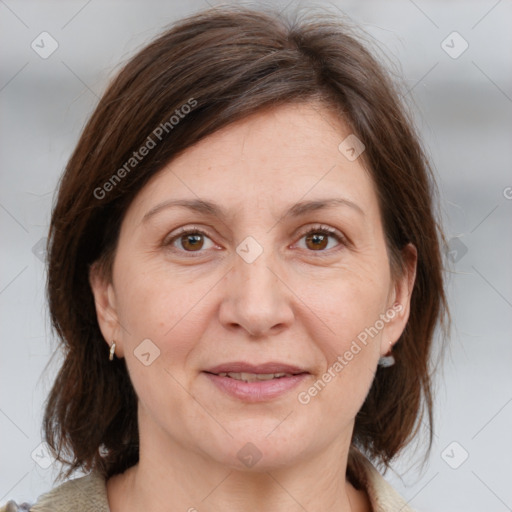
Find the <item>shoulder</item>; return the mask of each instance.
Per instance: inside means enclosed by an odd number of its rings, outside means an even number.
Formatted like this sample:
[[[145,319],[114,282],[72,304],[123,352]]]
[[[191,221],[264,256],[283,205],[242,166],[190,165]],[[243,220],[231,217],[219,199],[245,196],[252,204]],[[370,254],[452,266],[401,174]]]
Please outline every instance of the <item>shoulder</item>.
[[[0,512],[29,512],[30,510],[31,505],[28,503],[23,503],[19,505],[18,505],[15,501],[11,500],[4,505],[0,506]]]
[[[360,487],[364,489],[367,493],[374,512],[394,512],[398,510],[402,512],[414,512],[407,503],[389,483],[384,478],[381,474],[365,456],[359,451],[351,449],[349,457],[349,471]]]
[[[67,481],[48,492],[40,496],[35,504],[31,505],[26,504],[18,505],[13,501],[9,501],[7,504],[0,508],[0,512],[67,512],[71,510],[75,512],[109,512],[105,478],[97,472],[93,472],[88,475]]]

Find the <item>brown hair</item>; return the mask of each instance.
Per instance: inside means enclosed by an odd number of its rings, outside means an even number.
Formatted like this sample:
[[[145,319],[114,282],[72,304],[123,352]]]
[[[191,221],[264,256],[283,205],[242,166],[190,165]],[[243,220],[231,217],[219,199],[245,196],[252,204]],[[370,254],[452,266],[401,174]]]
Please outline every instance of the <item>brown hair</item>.
[[[418,264],[408,323],[394,351],[396,365],[379,369],[365,402],[356,419],[352,443],[384,466],[416,435],[425,409],[432,425],[432,403],[430,355],[435,328],[447,313],[440,248],[442,237],[433,209],[435,186],[430,167],[395,87],[384,70],[343,20],[314,13],[304,19],[285,17],[274,12],[227,6],[203,11],[177,23],[132,58],[110,84],[88,122],[62,177],[52,214],[48,245],[48,301],[53,325],[63,345],[65,358],[46,404],[44,420],[45,438],[59,460],[68,465],[67,477],[76,469],[97,469],[107,477],[127,469],[138,461],[137,399],[123,359],[108,360],[108,348],[99,329],[88,273],[92,264],[99,261],[104,276],[109,279],[121,222],[128,206],[147,181],[180,152],[219,129],[260,110],[285,103],[318,101],[336,111],[366,147],[363,158],[376,184],[393,275],[403,268],[401,249],[410,241],[418,250]],[[149,146],[148,136],[156,143],[142,159],[131,160],[143,145]]]

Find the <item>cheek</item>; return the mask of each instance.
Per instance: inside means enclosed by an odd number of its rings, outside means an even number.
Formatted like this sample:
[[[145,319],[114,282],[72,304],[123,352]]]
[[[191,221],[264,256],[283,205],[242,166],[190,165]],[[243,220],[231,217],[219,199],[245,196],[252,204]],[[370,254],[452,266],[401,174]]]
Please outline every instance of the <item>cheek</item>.
[[[118,298],[117,310],[123,329],[123,340],[129,352],[135,350],[143,340],[149,339],[159,348],[161,357],[171,352],[173,361],[182,360],[192,347],[202,327],[194,313],[197,306],[205,294],[205,286],[199,286],[191,276],[185,277],[175,273],[171,273],[161,268],[153,268],[142,263],[138,265],[120,261],[118,268]],[[194,316],[195,322],[189,320]]]
[[[318,321],[318,329],[326,334],[321,338],[325,340],[326,348],[330,347],[332,354],[338,355],[346,350],[351,341],[355,339],[378,321],[381,314],[385,313],[389,290],[389,274],[384,268],[379,271],[371,270],[361,266],[353,269],[344,268],[338,269],[337,275],[320,282],[305,278],[302,288],[306,290],[307,304],[317,313]]]
[[[166,426],[171,421],[178,427],[177,417],[185,416],[189,395],[183,390],[189,388],[189,381],[192,376],[188,363],[205,327],[207,319],[201,306],[205,301],[200,299],[205,295],[204,287],[174,275],[152,268],[145,268],[144,272],[136,272],[135,267],[119,265],[119,273],[120,278],[118,312],[122,324],[124,355],[133,386],[146,414],[150,414],[156,422]]]
[[[317,310],[325,312],[322,319],[329,328],[325,328],[320,321],[316,322],[317,333],[311,325],[310,335],[321,352],[320,372],[300,391],[299,402],[307,407],[311,418],[322,418],[328,410],[332,421],[324,425],[326,435],[336,435],[336,428],[349,423],[353,420],[362,406],[373,381],[380,352],[380,341],[382,334],[382,329],[375,330],[375,326],[384,310],[383,294],[377,295],[374,288],[354,287],[338,284],[329,290],[328,296],[337,298],[328,301],[323,294],[324,308]]]
[[[337,278],[307,286],[308,306],[318,314],[308,327],[310,336],[322,352],[323,367],[316,383],[305,392],[304,401],[310,399],[333,408],[333,414],[343,416],[343,421],[354,416],[362,405],[373,380],[380,352],[380,344],[386,323],[381,320],[386,311],[390,279],[387,269],[383,265],[378,272],[376,264],[372,269],[361,266],[355,270],[341,269]]]

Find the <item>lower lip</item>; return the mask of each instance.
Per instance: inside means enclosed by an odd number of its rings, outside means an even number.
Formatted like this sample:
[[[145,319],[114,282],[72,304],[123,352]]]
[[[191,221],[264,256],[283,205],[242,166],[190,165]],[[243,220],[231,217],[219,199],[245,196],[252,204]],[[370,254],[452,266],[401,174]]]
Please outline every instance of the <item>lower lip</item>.
[[[281,396],[295,387],[306,378],[309,374],[305,373],[291,376],[278,378],[265,381],[247,382],[205,372],[203,373],[222,391],[238,399],[250,402],[259,402],[266,401]]]

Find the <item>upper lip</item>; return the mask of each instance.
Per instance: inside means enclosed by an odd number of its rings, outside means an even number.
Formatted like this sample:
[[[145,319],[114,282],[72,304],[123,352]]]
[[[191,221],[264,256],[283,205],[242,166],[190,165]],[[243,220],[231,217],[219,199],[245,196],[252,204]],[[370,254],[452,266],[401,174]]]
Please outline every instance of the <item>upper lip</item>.
[[[291,374],[310,373],[305,369],[300,367],[278,362],[269,362],[256,365],[244,362],[229,362],[220,364],[205,371],[209,373],[217,374],[222,373],[241,373],[264,374],[284,373]]]

